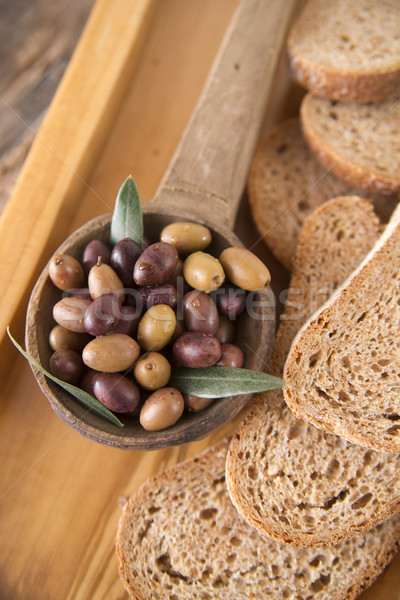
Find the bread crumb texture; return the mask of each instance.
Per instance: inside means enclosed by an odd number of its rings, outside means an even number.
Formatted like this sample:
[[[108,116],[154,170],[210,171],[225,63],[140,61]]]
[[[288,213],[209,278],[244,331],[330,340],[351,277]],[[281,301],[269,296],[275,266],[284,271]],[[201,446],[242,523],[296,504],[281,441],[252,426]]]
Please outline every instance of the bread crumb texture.
[[[351,185],[368,192],[398,197],[400,193],[400,138],[398,133],[400,120],[400,97],[396,96],[388,100],[362,105],[341,103],[323,99],[307,94],[301,103],[300,114],[303,132],[309,145],[319,162],[334,175]]]
[[[227,444],[226,440],[204,455],[182,464],[147,482],[124,508],[119,525],[116,548],[122,580],[131,598],[143,600],[246,600],[264,598],[303,600],[318,599],[330,600],[343,599],[350,600],[371,583],[394,553],[400,532],[400,516],[395,517],[363,535],[328,549],[298,549],[277,543],[264,537],[241,518],[231,503],[226,488],[224,475]]]
[[[284,376],[288,386],[284,391],[285,399],[294,413],[326,431],[340,435],[350,441],[378,451],[400,452],[400,328],[400,207],[398,207],[380,239],[361,266],[323,309],[316,314],[300,333],[292,346],[286,362]]]
[[[299,233],[306,218],[319,206],[329,199],[336,196],[362,194],[360,190],[336,178],[320,165],[309,148],[301,132],[299,120],[295,117],[279,125],[265,138],[255,154],[249,175],[248,188],[250,207],[255,225],[266,243],[278,259],[290,271]]]
[[[333,544],[357,535],[383,521],[400,509],[400,455],[375,452],[350,443],[335,435],[331,435],[294,416],[284,402],[282,391],[258,395],[230,446],[227,461],[227,483],[233,502],[241,514],[261,532],[278,541],[300,546],[313,546]],[[359,264],[378,238],[379,224],[370,204],[365,200],[355,197],[340,197],[327,202],[308,217],[300,234],[291,281],[284,312],[277,334],[273,360],[274,373],[281,373],[294,336],[310,315],[322,305]]]
[[[345,0],[309,0],[290,32],[288,40],[289,53],[293,74],[298,82],[313,93],[322,97],[347,102],[370,102],[388,98],[399,90],[400,82],[400,6],[398,0],[359,0],[352,2]]]

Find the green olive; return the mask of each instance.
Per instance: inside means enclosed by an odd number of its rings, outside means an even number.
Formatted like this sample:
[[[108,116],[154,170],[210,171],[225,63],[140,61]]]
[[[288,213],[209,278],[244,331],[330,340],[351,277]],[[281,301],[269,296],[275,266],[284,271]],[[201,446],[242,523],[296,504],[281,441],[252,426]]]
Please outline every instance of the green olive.
[[[179,253],[185,255],[197,251],[203,250],[210,244],[212,239],[210,230],[201,224],[189,222],[173,222],[165,227],[160,234],[161,241],[168,243],[176,247]]]
[[[49,337],[49,344],[54,351],[64,348],[73,350],[77,352],[81,352],[85,345],[90,341],[91,337],[87,334],[76,333],[65,328],[60,325],[56,325],[51,331]]]
[[[91,268],[88,278],[88,286],[92,299],[95,299],[105,294],[117,294],[122,303],[124,299],[124,286],[116,273],[112,267],[101,262],[100,258],[98,263]]]
[[[83,362],[90,368],[95,370],[109,373],[113,373],[127,370],[135,363],[139,356],[140,352],[139,346],[135,340],[126,334],[112,334],[114,333],[95,338],[84,347],[82,354]]]
[[[182,395],[177,389],[166,387],[153,392],[146,400],[141,408],[140,417],[140,423],[147,431],[156,431],[164,429],[174,424],[182,415],[184,408],[184,403]]]
[[[219,260],[210,254],[200,251],[189,254],[184,263],[183,270],[184,278],[189,285],[195,289],[208,293],[219,288],[222,284],[225,278],[225,274],[222,266]]]
[[[171,372],[171,367],[167,359],[161,354],[157,352],[149,352],[139,359],[134,368],[134,375],[137,382],[146,390],[155,390],[160,388],[166,386],[169,380]]]
[[[158,304],[148,309],[142,318],[138,326],[137,337],[139,343],[142,348],[147,351],[158,351],[165,347],[170,341],[174,333],[176,324],[176,317],[172,308],[165,304]]]
[[[75,288],[79,288],[82,287],[84,280],[84,272],[82,267],[78,260],[71,256],[66,254],[63,254],[53,257],[49,265],[49,276],[56,287],[64,291]]]
[[[247,291],[253,291],[267,287],[271,279],[270,274],[268,269],[258,257],[250,251],[244,248],[238,247],[231,247],[224,250],[220,255],[219,259],[229,280],[235,285]]]

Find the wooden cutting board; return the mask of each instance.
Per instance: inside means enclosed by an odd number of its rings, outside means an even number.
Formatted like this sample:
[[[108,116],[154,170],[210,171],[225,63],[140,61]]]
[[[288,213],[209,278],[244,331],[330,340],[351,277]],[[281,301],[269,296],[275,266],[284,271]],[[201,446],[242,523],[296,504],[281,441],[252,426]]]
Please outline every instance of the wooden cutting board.
[[[153,196],[194,107],[229,20],[239,0],[98,0],[75,54],[29,156],[14,193],[0,223],[1,330],[0,335],[2,386],[0,408],[0,600],[94,599],[121,600],[127,598],[119,579],[114,552],[114,539],[121,508],[120,499],[129,495],[148,477],[184,459],[196,455],[233,428],[234,424],[203,441],[156,452],[127,452],[95,444],[76,433],[57,418],[37,386],[26,362],[18,356],[3,333],[7,323],[22,342],[26,302],[34,280],[54,248],[72,231],[92,217],[112,210],[117,189],[128,173],[133,173],[144,202]],[[284,58],[277,76],[276,99],[266,115],[265,132],[277,121],[296,113],[301,92],[291,88]],[[373,600],[400,600],[400,560],[399,556],[362,598]],[[285,287],[289,278],[260,242],[255,250],[271,267],[276,291]],[[236,231],[246,244],[258,240],[244,200]]]

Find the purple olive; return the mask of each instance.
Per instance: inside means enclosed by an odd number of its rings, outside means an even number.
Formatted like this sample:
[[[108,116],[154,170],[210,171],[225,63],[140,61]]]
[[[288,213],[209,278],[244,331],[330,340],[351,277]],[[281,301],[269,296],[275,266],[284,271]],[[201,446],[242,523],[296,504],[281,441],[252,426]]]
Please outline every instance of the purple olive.
[[[111,252],[111,265],[123,283],[125,287],[132,287],[133,283],[133,274],[134,266],[142,251],[141,246],[130,238],[124,238],[116,243]]]
[[[169,244],[162,242],[158,242],[145,249],[136,262],[133,273],[135,283],[141,286],[149,286],[158,285],[166,283],[171,276],[178,262],[179,257],[176,248]]]
[[[211,297],[207,294],[196,290],[186,293],[183,299],[183,305],[185,325],[189,331],[196,331],[206,333],[215,334],[219,325],[219,317],[217,307]]]
[[[120,320],[121,310],[121,304],[117,294],[104,294],[91,302],[85,311],[84,318],[84,327],[87,332],[94,336],[98,336],[105,335],[114,331]]]
[[[223,289],[219,289],[217,293],[217,305],[221,314],[231,319],[234,319],[240,315],[244,310],[246,306],[246,294],[245,290],[232,286],[228,285]]]
[[[121,307],[119,323],[113,330],[114,333],[122,333],[127,335],[131,337],[135,337],[137,332],[138,326],[142,316],[142,312],[136,308],[128,305],[125,305]]]
[[[222,344],[221,347],[221,355],[219,359],[216,363],[217,366],[225,366],[239,368],[243,367],[244,360],[244,356],[242,350],[238,346],[231,344]]]
[[[137,290],[141,300],[142,307],[147,310],[149,308],[157,304],[165,304],[173,308],[177,305],[177,292],[175,287],[170,284],[166,283],[161,285],[141,287]]]
[[[50,359],[50,371],[57,378],[74,385],[78,384],[84,374],[85,368],[81,356],[73,350],[62,348],[53,353]]]
[[[213,335],[199,332],[187,332],[177,339],[173,346],[173,354],[178,363],[182,366],[195,368],[212,366],[218,361],[221,355],[221,347],[219,342]]]
[[[103,242],[99,240],[93,240],[88,243],[83,252],[81,262],[84,272],[87,277],[92,267],[97,264],[99,256],[101,257],[102,263],[110,265],[110,260],[111,252],[108,246]]]
[[[117,373],[99,373],[93,377],[93,392],[97,399],[105,406],[111,410],[120,413],[130,413],[135,410],[140,401],[140,391],[137,385],[133,383],[130,379]]]

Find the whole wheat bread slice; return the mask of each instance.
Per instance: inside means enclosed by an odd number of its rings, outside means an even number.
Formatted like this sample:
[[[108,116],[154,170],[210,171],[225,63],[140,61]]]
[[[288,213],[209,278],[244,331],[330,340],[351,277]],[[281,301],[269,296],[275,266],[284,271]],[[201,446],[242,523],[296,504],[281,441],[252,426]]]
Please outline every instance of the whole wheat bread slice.
[[[348,442],[335,435],[330,435],[295,417],[283,400],[282,393],[278,391],[258,395],[231,443],[226,466],[228,488],[234,504],[242,515],[261,532],[278,541],[301,546],[329,545],[347,539],[373,527],[400,509],[400,459],[399,455],[374,452]],[[294,335],[307,318],[347,276],[371,247],[378,234],[378,224],[368,203],[358,198],[339,198],[327,202],[308,218],[300,235],[291,282],[284,313],[276,338],[273,367],[276,374],[281,372]]]
[[[127,591],[132,599],[145,600],[251,600],[260,599],[280,600],[287,598],[298,600],[352,600],[376,578],[397,550],[400,537],[400,517],[395,517],[367,533],[329,549],[299,549],[277,543],[264,537],[240,517],[230,501],[225,484],[224,472],[228,440],[224,440],[205,454],[181,464],[147,481],[125,504],[119,523],[116,544],[120,575]]]
[[[361,191],[341,181],[328,172],[320,165],[304,140],[298,118],[293,118],[278,125],[261,143],[253,159],[248,182],[249,203],[255,225],[266,243],[278,259],[288,270],[292,270],[292,262],[300,230],[306,218],[316,208],[332,197],[344,195],[364,195]],[[374,204],[380,206],[379,215],[383,221],[387,220],[393,209],[392,202],[383,202],[382,198],[373,198]]]
[[[360,266],[322,309],[318,311],[299,333],[294,340],[285,365],[284,376],[288,386],[284,389],[285,400],[294,413],[328,432],[337,434],[353,442],[378,451],[400,452],[400,210],[400,204],[396,209],[383,234]]]
[[[400,195],[400,141],[399,134],[400,112],[400,100],[399,96],[383,101],[364,105],[339,103],[307,94],[301,103],[300,114],[303,132],[308,143],[319,162],[335,176],[352,185],[367,192],[397,197]]]
[[[309,0],[290,32],[288,39],[289,54],[292,70],[297,81],[318,96],[345,102],[370,102],[388,98],[400,88],[400,3],[396,0],[359,0],[352,2],[345,0]]]

